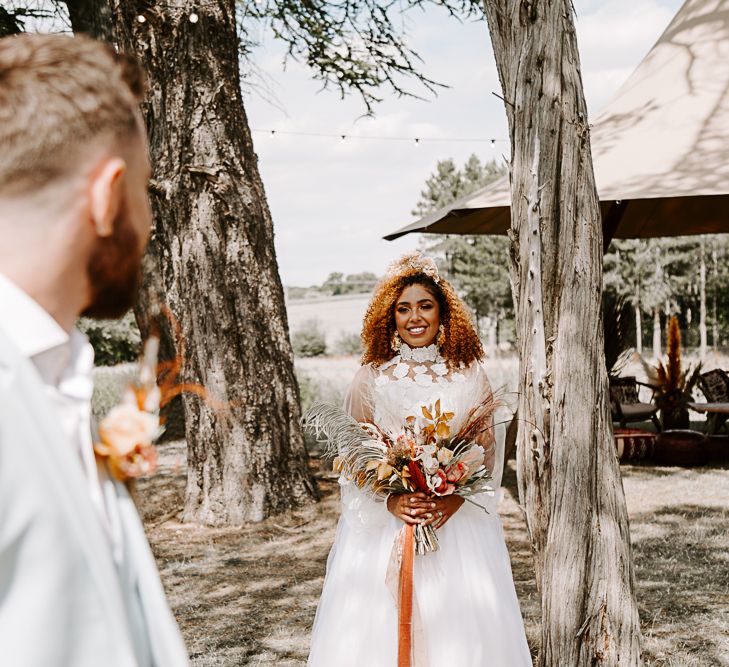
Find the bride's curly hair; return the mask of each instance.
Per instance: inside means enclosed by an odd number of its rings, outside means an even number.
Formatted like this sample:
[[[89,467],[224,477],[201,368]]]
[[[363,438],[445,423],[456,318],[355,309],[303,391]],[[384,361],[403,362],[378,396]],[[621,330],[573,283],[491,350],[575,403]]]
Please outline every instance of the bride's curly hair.
[[[439,304],[440,322],[444,327],[444,335],[440,347],[440,351],[450,367],[457,367],[462,363],[468,365],[477,360],[483,359],[484,351],[471,317],[466,306],[449,283],[444,278],[439,278],[438,282],[422,271],[415,270],[398,274],[385,279],[376,287],[364,318],[361,336],[364,350],[362,358],[363,366],[370,363],[379,364],[384,363],[393,357],[394,352],[391,346],[396,329],[394,312],[396,303],[405,288],[412,285],[420,285],[433,295]]]

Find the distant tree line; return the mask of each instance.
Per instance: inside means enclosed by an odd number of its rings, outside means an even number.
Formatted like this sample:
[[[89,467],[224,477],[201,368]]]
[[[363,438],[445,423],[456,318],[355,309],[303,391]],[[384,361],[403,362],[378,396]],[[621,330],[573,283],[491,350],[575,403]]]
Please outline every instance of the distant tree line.
[[[346,275],[340,272],[332,272],[322,284],[305,287],[290,286],[286,288],[288,299],[296,299],[315,298],[321,296],[336,296],[352,294],[370,294],[379,280],[377,275],[371,272],[365,272]]]
[[[633,307],[635,318],[635,347],[640,353],[649,343],[655,354],[660,354],[662,341],[668,319],[675,314],[679,318],[684,346],[698,348],[703,358],[708,348],[717,349],[729,345],[729,235],[707,235],[669,238],[617,240],[612,243],[605,257],[604,285],[607,293],[623,297]]]
[[[454,285],[474,313],[482,336],[492,350],[498,343],[514,341],[514,315],[507,258],[509,239],[505,236],[468,235],[439,235],[434,237],[425,236],[422,243],[423,252],[434,256],[440,268]],[[462,197],[472,193],[506,174],[506,167],[492,159],[482,161],[474,153],[460,169],[452,159],[439,161],[434,172],[426,181],[425,186],[413,211],[413,215],[424,216],[445,206]]]
[[[614,240],[604,258],[604,290],[609,297],[621,297],[633,307],[635,322],[635,347],[641,354],[646,347],[660,356],[668,318],[678,316],[685,346],[699,349],[702,358],[709,348],[717,349],[729,345],[729,234],[670,238]],[[515,341],[514,314],[508,267],[508,239],[504,236],[468,235],[425,235],[422,244],[423,250],[435,257],[442,269],[472,309],[484,337],[492,347],[498,342]],[[482,162],[473,154],[460,169],[452,159],[439,161],[434,172],[427,180],[412,214],[422,216],[439,209],[501,177],[506,171],[493,160]]]

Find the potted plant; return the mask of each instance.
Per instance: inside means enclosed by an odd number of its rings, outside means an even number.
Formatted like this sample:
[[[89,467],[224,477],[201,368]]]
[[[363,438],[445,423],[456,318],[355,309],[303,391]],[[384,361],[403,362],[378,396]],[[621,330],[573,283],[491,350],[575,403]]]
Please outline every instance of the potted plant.
[[[692,393],[697,385],[701,369],[700,363],[694,368],[688,367],[683,371],[681,361],[681,336],[677,317],[673,316],[669,319],[667,335],[667,360],[665,364],[659,359],[657,366],[653,366],[641,360],[648,379],[647,383],[654,388],[654,400],[660,411],[663,430],[684,429],[689,429],[689,416],[688,403],[693,400]]]

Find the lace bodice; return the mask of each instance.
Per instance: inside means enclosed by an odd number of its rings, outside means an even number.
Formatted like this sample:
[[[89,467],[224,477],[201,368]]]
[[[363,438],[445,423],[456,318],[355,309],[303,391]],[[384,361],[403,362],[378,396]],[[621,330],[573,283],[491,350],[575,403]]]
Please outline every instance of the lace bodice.
[[[383,364],[362,366],[355,377],[346,400],[346,408],[354,418],[361,422],[372,422],[389,432],[398,432],[408,416],[422,416],[421,406],[432,406],[439,400],[444,411],[455,412],[451,425],[457,432],[476,404],[482,401],[491,391],[485,372],[480,363],[475,362],[469,366],[462,365],[456,368],[446,363],[435,345],[421,348],[411,348],[403,344],[399,354]],[[384,520],[389,514],[342,477],[342,501],[344,514],[356,518],[356,524],[363,526]],[[504,426],[498,418],[493,432],[484,434],[483,446],[488,450],[488,464],[491,468],[496,488],[500,483],[503,461]],[[479,500],[495,510],[498,497]]]
[[[370,390],[372,414],[374,422],[389,430],[397,430],[408,416],[421,414],[421,405],[432,405],[439,399],[444,409],[456,412],[455,425],[465,416],[476,398],[474,385],[469,379],[473,380],[474,372],[462,366],[456,369],[449,367],[435,345],[422,348],[411,348],[403,344],[400,353],[387,362],[374,368],[373,385]]]

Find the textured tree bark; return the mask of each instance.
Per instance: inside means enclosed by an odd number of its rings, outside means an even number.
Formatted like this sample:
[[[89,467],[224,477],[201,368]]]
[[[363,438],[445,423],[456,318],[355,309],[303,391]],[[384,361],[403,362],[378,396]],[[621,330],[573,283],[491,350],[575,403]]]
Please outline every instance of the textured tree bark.
[[[82,32],[98,39],[110,42],[114,42],[113,19],[109,0],[65,0],[74,33]]]
[[[11,35],[20,34],[22,31],[20,26],[14,15],[4,8],[0,6],[0,38]]]
[[[642,325],[641,308],[639,300],[636,300],[634,307],[635,315],[636,337],[636,350],[639,355],[642,355],[643,351],[642,342]]]
[[[112,0],[114,30],[122,47],[138,55],[150,78],[150,93],[144,106],[154,171],[152,186],[155,227],[145,261],[144,279],[137,316],[143,328],[160,305],[166,305],[179,323],[186,345],[183,380],[204,385],[219,406],[207,407],[196,396],[184,396],[188,467],[184,520],[213,525],[240,525],[314,500],[318,494],[310,472],[300,426],[300,409],[283,295],[273,244],[273,229],[241,96],[234,0],[212,0],[193,10],[188,0],[167,0],[163,4],[141,0]]]
[[[640,664],[640,634],[626,505],[613,441],[602,336],[601,309],[603,237],[590,151],[589,134],[571,6],[569,1],[486,0],[485,7],[506,105],[511,141],[511,266],[521,360],[518,447],[519,490],[533,550],[542,612],[542,642],[539,663],[542,667],[609,666],[631,667]]]

